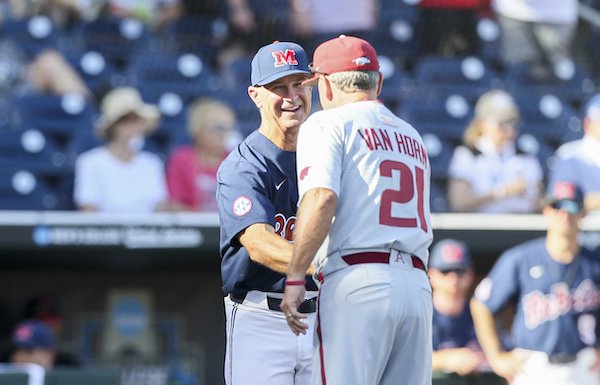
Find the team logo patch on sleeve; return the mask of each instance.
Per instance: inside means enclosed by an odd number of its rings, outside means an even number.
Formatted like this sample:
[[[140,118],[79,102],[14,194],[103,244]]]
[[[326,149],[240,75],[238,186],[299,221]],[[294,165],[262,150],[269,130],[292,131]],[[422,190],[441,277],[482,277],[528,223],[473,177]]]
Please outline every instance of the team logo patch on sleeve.
[[[232,207],[234,215],[238,216],[242,216],[247,214],[251,211],[252,207],[252,202],[248,197],[244,196],[240,196],[234,200]]]
[[[303,168],[300,173],[299,178],[301,181],[305,179],[308,175],[309,170],[311,166],[306,166],[308,167]]]

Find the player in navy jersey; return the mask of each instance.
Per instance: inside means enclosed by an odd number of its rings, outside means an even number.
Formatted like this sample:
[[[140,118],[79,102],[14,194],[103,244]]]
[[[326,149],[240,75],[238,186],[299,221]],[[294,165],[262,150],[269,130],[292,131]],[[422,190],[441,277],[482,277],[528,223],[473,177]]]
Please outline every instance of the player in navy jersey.
[[[226,385],[309,385],[311,381],[312,336],[296,336],[289,332],[285,317],[279,306],[284,288],[284,280],[292,250],[291,244],[298,198],[296,171],[296,140],[300,124],[307,118],[311,107],[311,90],[301,84],[309,75],[307,58],[303,49],[295,43],[276,42],[260,48],[252,62],[251,85],[247,92],[260,111],[261,119],[260,127],[246,138],[222,163],[217,174],[218,184],[217,196],[220,218],[220,251],[222,259],[221,268],[225,298],[227,344],[224,373]],[[316,284],[307,276],[307,296],[301,307],[312,327],[316,309]]]
[[[431,250],[429,268],[428,272],[433,290],[433,326],[432,330],[433,344],[432,366],[433,370],[456,373],[462,375],[472,374],[481,370],[486,364],[485,358],[478,344],[469,307],[469,300],[475,275],[469,249],[464,242],[452,239],[444,239],[437,242]]]
[[[527,242],[507,250],[498,260],[490,273],[478,286],[471,304],[471,308],[478,339],[494,372],[505,378],[513,385],[535,384],[554,385],[600,385],[600,371],[598,349],[600,330],[600,255],[579,245],[578,239],[579,222],[585,214],[583,193],[580,188],[570,182],[558,181],[553,186],[542,213],[549,223],[546,237]],[[494,324],[494,316],[514,299],[516,306],[512,329],[512,339],[516,348],[510,351],[503,350]]]

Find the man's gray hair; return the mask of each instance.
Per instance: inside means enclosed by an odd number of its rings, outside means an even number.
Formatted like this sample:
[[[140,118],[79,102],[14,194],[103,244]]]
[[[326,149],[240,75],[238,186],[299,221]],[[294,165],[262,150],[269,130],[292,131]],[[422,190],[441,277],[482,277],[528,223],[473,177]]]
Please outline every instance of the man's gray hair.
[[[338,88],[345,92],[367,91],[373,89],[377,89],[378,86],[380,73],[377,71],[347,71],[330,74],[328,77]]]

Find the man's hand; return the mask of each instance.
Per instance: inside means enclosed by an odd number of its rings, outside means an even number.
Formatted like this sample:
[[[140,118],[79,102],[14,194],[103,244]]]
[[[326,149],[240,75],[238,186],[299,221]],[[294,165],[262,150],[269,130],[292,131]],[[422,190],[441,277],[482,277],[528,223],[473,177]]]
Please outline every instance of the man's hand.
[[[524,352],[520,352],[519,350],[513,350],[509,352],[501,352],[493,357],[488,357],[488,361],[493,371],[498,375],[506,379],[510,384],[515,376],[521,369],[528,358],[528,354]]]
[[[286,285],[283,298],[280,307],[286,317],[286,320],[290,328],[295,335],[299,335],[301,333],[305,335],[309,325],[301,321],[307,317],[298,311],[298,308],[304,299],[305,292],[306,290],[304,285]]]

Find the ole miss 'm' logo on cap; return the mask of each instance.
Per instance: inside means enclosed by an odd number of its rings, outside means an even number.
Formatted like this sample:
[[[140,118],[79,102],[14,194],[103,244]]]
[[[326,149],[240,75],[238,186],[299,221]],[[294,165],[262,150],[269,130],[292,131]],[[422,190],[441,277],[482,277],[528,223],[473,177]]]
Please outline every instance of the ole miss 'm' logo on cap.
[[[298,62],[296,58],[296,53],[294,50],[286,49],[285,52],[281,50],[275,51],[271,53],[275,60],[274,67],[281,67],[287,65],[298,65]]]
[[[463,261],[464,255],[464,251],[460,245],[454,244],[446,244],[442,250],[442,259],[444,263],[459,263]]]
[[[554,187],[554,193],[555,199],[567,199],[574,198],[576,195],[575,187],[572,183],[568,182],[557,182]]]
[[[15,340],[20,341],[26,341],[32,338],[33,334],[33,332],[32,328],[27,325],[22,325],[18,327],[14,333],[14,336]]]

